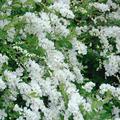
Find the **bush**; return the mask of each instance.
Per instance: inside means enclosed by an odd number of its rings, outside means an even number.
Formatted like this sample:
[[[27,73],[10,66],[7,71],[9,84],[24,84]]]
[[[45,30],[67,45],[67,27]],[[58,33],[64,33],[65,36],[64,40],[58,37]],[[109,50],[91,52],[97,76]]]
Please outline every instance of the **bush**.
[[[119,0],[46,0],[0,0],[0,97],[0,120],[119,120],[120,118],[120,65],[120,4]]]

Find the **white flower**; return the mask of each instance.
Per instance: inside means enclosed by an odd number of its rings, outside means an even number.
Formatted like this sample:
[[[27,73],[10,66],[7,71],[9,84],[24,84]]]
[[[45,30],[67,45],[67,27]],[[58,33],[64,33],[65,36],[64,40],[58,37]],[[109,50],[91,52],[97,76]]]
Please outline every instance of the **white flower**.
[[[75,76],[76,74],[76,79],[78,80],[75,80],[79,83],[82,83],[83,81],[83,74],[82,76],[80,68],[76,67],[74,67],[73,69],[74,71]]]
[[[23,82],[22,82],[17,85],[17,86],[20,91],[21,94],[24,95],[29,95],[30,94],[32,90],[31,91],[31,86]]]
[[[115,90],[116,89],[112,86],[108,84],[102,84],[100,87],[100,93],[103,94],[106,92],[111,89],[111,90]]]
[[[0,91],[5,89],[6,88],[6,84],[5,83],[2,79],[2,77],[0,77]]]
[[[28,0],[18,0],[22,3],[24,3]]]
[[[0,70],[2,66],[5,62],[7,65],[8,61],[8,57],[6,55],[2,55],[0,52]]]
[[[108,61],[107,59],[104,63],[104,65],[106,72],[106,74],[105,72],[106,76],[111,76],[116,74],[116,73],[120,71],[120,56],[112,55],[110,57],[109,55]]]
[[[113,120],[120,120],[120,118],[116,118]]]
[[[39,112],[33,111],[29,109],[25,108],[24,109],[24,116],[26,119],[27,120],[40,120],[40,116]]]
[[[79,55],[80,54],[86,55],[87,53],[87,47],[84,43],[80,42],[75,39],[72,41],[72,42],[74,49],[78,51]]]
[[[59,67],[63,66],[64,61],[64,57],[62,53],[61,52],[56,50],[51,50],[53,51],[49,51],[47,55],[47,64],[50,68],[55,70],[56,69],[61,68]]]
[[[52,26],[51,29],[53,33],[58,34],[59,34],[66,37],[69,33],[69,29],[67,29],[67,24],[64,24],[60,21],[64,21],[62,20],[59,18],[57,18],[59,17],[54,14],[50,14],[51,26]],[[64,22],[64,23],[65,23],[66,22]]]
[[[29,83],[32,88],[32,89],[37,95],[42,96],[42,92],[38,82],[34,80],[33,80]]]
[[[16,88],[16,87],[21,80],[19,77],[17,77],[15,72],[11,72],[7,70],[5,70],[4,73],[5,78],[7,81],[7,83],[6,83],[9,87],[10,88],[15,90]]]
[[[19,104],[16,104],[13,109],[14,111],[18,112],[22,112],[24,110],[17,105]]]
[[[108,6],[114,8],[112,9],[116,9],[120,7],[114,2],[112,1],[114,0],[108,0],[107,3]]]
[[[42,0],[33,0],[36,2],[40,3]]]
[[[111,91],[111,95],[119,99],[117,100],[120,100],[120,87],[116,87],[112,86],[109,84],[101,84],[100,89],[100,93],[103,94],[104,94],[109,91],[110,93]]]
[[[3,27],[11,22],[5,19],[4,20],[0,20],[0,28],[5,28]]]
[[[68,103],[68,111],[73,114],[75,120],[84,120],[83,117],[83,115],[81,114],[79,106],[82,101],[82,99],[79,94],[80,93],[76,93],[72,94],[72,95]]]
[[[109,17],[113,19],[120,20],[120,7],[117,11],[110,13],[109,12]]]
[[[24,71],[22,67],[18,68],[17,68],[15,72],[15,74],[19,77],[23,76],[23,71]]]
[[[70,9],[69,3],[68,2],[64,2],[60,0],[59,1],[55,1],[53,5],[50,6],[50,8],[55,9],[55,10],[60,12],[62,16],[73,19],[74,18],[74,14],[73,13]]]
[[[92,4],[90,4],[99,10],[100,11],[104,12],[109,11],[109,6],[106,4],[95,2]]]
[[[92,92],[90,91],[94,88],[92,87],[95,87],[95,83],[91,82],[89,82],[85,84],[82,88],[86,90],[88,92]]]
[[[2,109],[4,110],[0,109],[0,120],[5,120],[5,117],[7,117],[7,115],[4,109]]]
[[[28,23],[25,27],[25,29],[24,29],[27,33],[31,33],[37,35],[37,37],[42,39],[45,38],[46,34],[46,32],[50,33],[51,32],[51,28],[49,16],[47,13],[43,12],[40,13],[40,17],[38,17],[35,13],[27,12],[24,16],[23,18],[25,18],[27,23]]]
[[[7,39],[9,42],[13,42],[15,35],[16,32],[14,27],[10,28],[7,32]]]
[[[120,109],[119,108],[114,106],[112,112],[112,113],[114,116],[115,120],[119,120],[120,118],[120,114],[119,116],[120,112]]]
[[[67,69],[61,69],[63,70],[58,70],[54,72],[55,78],[56,80],[63,81],[65,82],[66,80],[71,81],[75,81],[75,77],[74,74]]]
[[[29,76],[31,79],[36,81],[41,79],[42,74],[43,76],[43,72],[44,72],[42,67],[34,61],[30,59],[28,62],[26,62],[27,71],[29,72]]]
[[[34,111],[39,111],[40,108],[42,112],[43,111],[45,110],[45,106],[43,100],[41,100],[38,98],[33,98],[31,99],[29,100],[31,101],[27,101],[28,106],[30,106],[30,108]]]
[[[81,35],[82,32],[87,32],[87,31],[89,27],[85,25],[86,26],[76,27],[76,29],[77,35]]]

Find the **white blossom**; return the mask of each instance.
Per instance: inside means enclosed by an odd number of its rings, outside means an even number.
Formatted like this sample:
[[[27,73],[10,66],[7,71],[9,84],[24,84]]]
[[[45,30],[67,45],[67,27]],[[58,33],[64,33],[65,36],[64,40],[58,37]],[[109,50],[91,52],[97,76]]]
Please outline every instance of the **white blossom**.
[[[106,4],[95,2],[92,4],[90,4],[99,10],[100,11],[104,12],[109,11],[109,6]]]
[[[6,88],[6,84],[5,83],[2,79],[2,77],[0,77],[0,91],[5,89]]]
[[[84,89],[88,92],[92,92],[90,91],[94,88],[92,87],[95,87],[95,83],[91,82],[87,82],[83,87],[83,89]]]
[[[72,43],[73,43],[73,45],[74,49],[78,51],[79,55],[80,54],[86,55],[87,53],[87,46],[83,43],[79,41],[78,42],[75,38]]]
[[[7,65],[8,61],[8,57],[6,55],[2,55],[0,52],[0,70],[2,66],[5,62]]]
[[[110,76],[115,75],[118,71],[119,73],[120,67],[120,57],[119,56],[111,55],[110,57],[109,55],[108,61],[106,61],[105,60],[104,65],[106,72],[106,76]]]
[[[5,120],[5,117],[7,117],[7,115],[4,109],[0,109],[0,118],[1,120]]]

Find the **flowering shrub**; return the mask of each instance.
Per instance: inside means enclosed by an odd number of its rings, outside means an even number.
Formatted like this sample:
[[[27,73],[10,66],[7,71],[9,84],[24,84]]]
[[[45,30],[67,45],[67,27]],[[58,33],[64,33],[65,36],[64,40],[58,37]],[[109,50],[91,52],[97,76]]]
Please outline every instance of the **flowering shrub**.
[[[120,0],[44,0],[0,0],[0,120],[120,120],[120,44]]]

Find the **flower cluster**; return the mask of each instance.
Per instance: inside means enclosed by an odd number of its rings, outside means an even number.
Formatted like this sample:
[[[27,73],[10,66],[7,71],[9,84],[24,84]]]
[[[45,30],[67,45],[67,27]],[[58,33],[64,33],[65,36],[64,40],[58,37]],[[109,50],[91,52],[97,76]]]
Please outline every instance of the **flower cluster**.
[[[119,120],[120,118],[120,13],[120,4],[119,0],[96,0],[92,1],[86,0],[20,0],[1,0],[0,5],[0,120]]]

